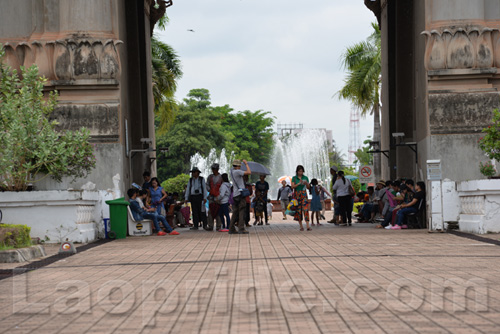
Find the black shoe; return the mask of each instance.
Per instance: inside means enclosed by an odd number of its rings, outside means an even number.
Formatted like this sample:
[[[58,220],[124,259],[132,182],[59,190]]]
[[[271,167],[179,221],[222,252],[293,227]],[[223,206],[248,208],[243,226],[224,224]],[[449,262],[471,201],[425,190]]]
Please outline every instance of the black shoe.
[[[253,224],[254,226],[258,224],[258,222],[256,220]]]
[[[257,224],[259,225],[263,225],[263,223],[261,222],[259,223]]]
[[[196,227],[191,227],[190,230],[197,230],[200,228]]]
[[[236,231],[228,231],[228,234],[238,234],[238,232]]]
[[[321,219],[324,220],[326,219],[324,215],[320,215]]]
[[[271,224],[267,222],[264,224],[269,225]]]
[[[241,230],[243,231],[239,231],[236,233],[241,234],[249,234],[249,232],[245,230]]]

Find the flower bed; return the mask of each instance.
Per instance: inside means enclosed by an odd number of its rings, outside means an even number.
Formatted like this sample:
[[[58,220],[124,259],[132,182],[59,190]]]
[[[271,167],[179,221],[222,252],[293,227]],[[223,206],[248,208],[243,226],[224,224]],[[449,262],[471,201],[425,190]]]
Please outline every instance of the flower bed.
[[[0,250],[8,249],[13,248],[18,248],[27,247],[31,246],[30,227],[23,225],[4,224],[0,224]]]

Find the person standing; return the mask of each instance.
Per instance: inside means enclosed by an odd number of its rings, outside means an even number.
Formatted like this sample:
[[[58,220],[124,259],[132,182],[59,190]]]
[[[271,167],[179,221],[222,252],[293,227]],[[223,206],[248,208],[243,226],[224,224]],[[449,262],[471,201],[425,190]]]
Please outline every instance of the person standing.
[[[302,165],[298,165],[296,169],[296,175],[292,179],[292,184],[291,186],[294,191],[294,198],[298,203],[297,210],[295,211],[294,220],[299,221],[300,231],[304,231],[302,221],[305,220],[307,230],[309,231],[313,230],[309,226],[308,198],[307,193],[307,189],[310,189],[310,186],[308,177],[304,175],[304,168]]]
[[[269,185],[267,181],[265,181],[266,175],[262,174],[260,176],[260,180],[255,183],[255,186],[256,192],[260,192],[262,201],[263,201],[265,206],[267,205],[269,186]],[[268,213],[266,208],[264,211],[265,220],[265,224],[269,226],[269,218]]]
[[[190,230],[198,230],[200,222],[206,221],[202,216],[203,212],[202,211],[202,206],[206,204],[207,198],[207,194],[206,185],[203,177],[200,176],[201,172],[196,166],[191,171],[192,176],[189,181],[186,189],[185,196],[185,201],[191,203],[192,212],[194,225]]]
[[[284,179],[282,182],[282,186],[279,190],[278,193],[277,200],[279,200],[281,204],[281,208],[283,216],[283,220],[287,220],[286,214],[286,210],[290,201],[290,196],[291,198],[292,191],[291,187],[287,185],[287,183]]]
[[[328,223],[338,224],[338,219],[340,215],[340,204],[339,204],[337,196],[333,188],[337,180],[337,176],[338,168],[337,166],[331,166],[330,171],[331,176],[330,189],[332,201],[332,209],[334,213],[333,217]]]
[[[151,186],[151,173],[148,171],[144,171],[143,176],[144,184],[143,182],[142,189],[149,190],[149,189]]]
[[[342,218],[342,225],[345,226],[347,225],[350,226],[352,225],[352,220],[351,216],[352,212],[352,197],[351,193],[352,185],[350,180],[346,179],[343,171],[338,171],[337,179],[334,185],[332,190],[336,192],[337,197],[340,207],[340,214]]]
[[[311,200],[310,209],[311,213],[312,211],[311,218],[311,225],[315,226],[314,225],[314,218],[316,215],[317,225],[319,226],[321,225],[319,221],[320,219],[320,212],[322,208],[321,206],[320,195],[320,187],[317,180],[315,178],[311,180],[311,185],[310,192],[312,196]]]
[[[150,183],[151,181],[151,187],[147,190],[149,190],[149,194],[151,198],[151,206],[155,208],[156,208],[156,212],[160,215],[166,215],[166,212],[165,207],[163,202],[167,198],[167,194],[165,190],[161,187],[158,178],[154,177],[152,177]]]
[[[326,196],[332,197],[331,195],[322,184],[320,180],[318,187],[319,187],[320,194],[319,195],[321,206],[321,212],[320,216],[322,220],[326,219],[324,215],[325,214],[326,206],[325,204]]]
[[[221,221],[221,226],[217,226],[216,230],[219,231],[228,230],[230,222],[229,207],[229,199],[231,191],[231,185],[229,182],[228,175],[229,174],[225,173],[221,175],[223,183],[221,185],[219,194],[215,200],[220,204],[219,213],[219,218]],[[224,222],[224,218],[226,219]]]
[[[270,199],[268,199],[267,202],[267,213],[269,218],[272,219],[272,214],[274,205],[272,203]]]
[[[248,182],[249,181],[249,177],[248,175],[244,175],[243,179],[244,179],[246,189],[249,191],[250,195],[245,198],[246,202],[245,217],[245,225],[246,227],[250,227],[250,223],[249,225],[250,219],[251,200],[254,196],[254,189],[253,185]]]
[[[219,213],[220,206],[215,200],[219,195],[221,186],[223,182],[221,174],[219,172],[219,163],[214,163],[211,167],[213,173],[209,175],[207,179],[207,191],[209,192],[208,199],[209,206],[208,215],[208,223],[206,229],[209,230],[213,230],[214,224],[214,218],[216,222],[216,230],[219,230],[221,227],[221,219]]]
[[[242,160],[246,167],[246,171],[241,170],[241,160],[233,160],[233,167],[230,172],[233,183],[233,201],[234,201],[231,220],[228,234],[246,234],[250,233],[245,229],[245,217],[246,201],[245,197],[248,196],[243,196],[242,191],[248,192],[245,187],[245,183],[243,177],[245,175],[251,175],[251,170],[246,160]],[[237,223],[238,227],[238,232],[235,227]]]

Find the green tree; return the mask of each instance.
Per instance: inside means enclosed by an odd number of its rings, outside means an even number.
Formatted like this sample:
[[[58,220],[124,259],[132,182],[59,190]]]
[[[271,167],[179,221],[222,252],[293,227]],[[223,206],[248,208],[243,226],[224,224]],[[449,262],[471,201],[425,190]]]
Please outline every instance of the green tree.
[[[174,192],[178,192],[180,197],[189,182],[190,176],[191,175],[186,174],[180,174],[163,182],[161,185],[165,190],[167,193],[171,194]]]
[[[370,144],[371,140],[369,137],[368,139],[364,141],[365,146],[357,150],[354,154],[356,156],[357,160],[354,161],[354,163],[358,163],[361,165],[371,165],[373,162],[373,155],[369,153],[367,153],[371,150],[371,146]]]
[[[341,169],[345,166],[346,158],[344,153],[340,150],[338,148],[335,142],[335,140],[330,146],[329,150],[328,150],[330,166],[334,165],[340,168]]]
[[[177,87],[177,81],[181,78],[183,74],[178,56],[173,48],[167,44],[162,42],[155,37],[151,37],[152,63],[153,96],[155,104],[155,114],[159,124],[159,132],[163,133],[171,126],[175,117],[175,114],[178,109],[177,103],[174,98]]]
[[[65,176],[76,177],[85,177],[95,166],[94,148],[89,142],[90,135],[88,130],[82,129],[78,131],[64,131],[60,132],[56,131],[57,122],[49,121],[49,117],[57,103],[57,92],[50,92],[46,98],[43,92],[46,79],[39,76],[38,68],[35,64],[28,68],[22,67],[20,75],[14,70],[1,62],[4,52],[3,48],[0,44],[0,175],[0,190],[26,190],[29,183],[39,181],[40,173],[60,181]]]
[[[157,137],[157,147],[168,147],[169,151],[166,158],[158,160],[158,174],[162,179],[173,177],[188,170],[191,156],[198,152],[203,155],[207,155],[212,148],[224,149],[226,142],[226,136],[221,125],[220,120],[210,107],[210,96],[208,90],[204,89],[191,90],[188,96],[180,106],[173,125],[168,132],[163,135]]]
[[[274,119],[269,112],[257,111],[253,112],[249,111],[236,112],[228,105],[212,107],[210,97],[210,92],[206,89],[200,88],[191,90],[180,106],[173,125],[169,131],[157,138],[157,147],[169,146],[169,152],[166,159],[158,159],[158,175],[163,178],[172,177],[180,173],[185,172],[190,168],[190,157],[196,153],[206,156],[212,148],[219,150],[225,149],[229,156],[234,151],[235,158],[264,163],[268,162],[271,156],[274,143],[272,139]]]
[[[227,105],[223,107],[216,107],[215,111],[219,116],[223,127],[228,137],[228,141],[234,145],[231,147],[226,147],[226,151],[230,152],[234,150],[236,158],[245,159],[258,162],[265,164],[270,160],[274,144],[273,139],[273,133],[274,118],[271,113],[260,110],[253,112],[248,110],[240,112],[234,113],[230,107]]]
[[[373,114],[374,122],[373,141],[380,143],[381,136],[380,123],[380,109],[381,109],[379,92],[381,83],[381,36],[379,27],[376,23],[372,23],[373,33],[368,37],[366,41],[360,42],[346,48],[341,57],[342,66],[347,72],[347,76],[344,81],[344,85],[336,95],[341,99],[345,99],[351,102],[352,106],[359,109],[363,117],[368,113]],[[374,172],[376,177],[380,179],[381,171],[381,159],[380,154],[375,154],[373,158],[374,162]]]

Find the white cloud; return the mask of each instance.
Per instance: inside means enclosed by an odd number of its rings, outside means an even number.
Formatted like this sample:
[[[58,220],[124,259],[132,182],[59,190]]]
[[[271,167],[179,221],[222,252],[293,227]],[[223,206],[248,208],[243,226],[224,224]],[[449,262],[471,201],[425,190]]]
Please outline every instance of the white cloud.
[[[185,76],[179,82],[177,97],[181,101],[192,88],[206,88],[210,90],[213,105],[228,104],[236,110],[270,110],[279,122],[301,122],[307,127],[325,127],[332,130],[339,148],[347,155],[349,140],[349,103],[331,97],[342,87],[344,75],[339,62],[340,56],[345,47],[366,38],[371,32],[371,22],[376,19],[361,1],[323,0],[300,1],[296,0],[185,0],[176,2],[166,11],[171,21],[166,31],[157,32],[161,39],[173,46],[180,55]],[[372,117],[361,121],[360,132],[362,141],[372,133]],[[194,33],[186,30],[193,29]]]

